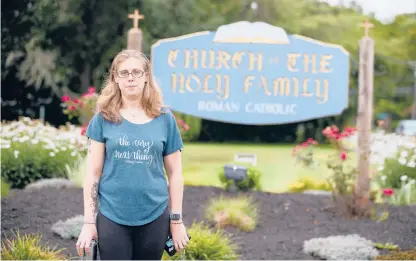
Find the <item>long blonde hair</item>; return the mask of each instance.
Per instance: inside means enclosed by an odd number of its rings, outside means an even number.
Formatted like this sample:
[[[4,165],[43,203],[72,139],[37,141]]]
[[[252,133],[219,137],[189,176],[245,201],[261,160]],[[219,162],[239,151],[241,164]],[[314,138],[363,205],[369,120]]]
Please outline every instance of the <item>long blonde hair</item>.
[[[150,62],[144,54],[135,50],[124,50],[116,55],[109,70],[107,78],[103,89],[97,100],[97,110],[102,113],[103,117],[110,122],[121,122],[122,118],[119,111],[122,105],[122,98],[120,89],[115,81],[116,71],[119,64],[130,57],[138,58],[142,62],[145,73],[147,73],[148,77],[142,92],[141,103],[146,114],[152,118],[159,116],[162,112],[161,110],[164,106],[161,91],[153,80]]]

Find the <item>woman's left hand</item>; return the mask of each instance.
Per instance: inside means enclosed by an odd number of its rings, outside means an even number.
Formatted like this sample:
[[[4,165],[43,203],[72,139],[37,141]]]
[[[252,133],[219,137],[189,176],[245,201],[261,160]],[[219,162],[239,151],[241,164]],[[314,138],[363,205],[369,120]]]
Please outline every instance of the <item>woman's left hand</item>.
[[[187,244],[189,241],[189,239],[186,232],[186,229],[183,223],[178,224],[178,222],[176,221],[171,221],[170,226],[172,237],[176,251],[178,252],[185,248]]]

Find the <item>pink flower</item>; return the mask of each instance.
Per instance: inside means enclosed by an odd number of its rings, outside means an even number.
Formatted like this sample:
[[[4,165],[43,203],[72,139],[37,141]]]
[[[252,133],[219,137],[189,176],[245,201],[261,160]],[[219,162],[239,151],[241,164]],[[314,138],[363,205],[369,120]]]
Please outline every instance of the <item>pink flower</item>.
[[[385,196],[392,196],[394,194],[394,190],[392,189],[383,189],[382,191]]]
[[[91,87],[93,86],[89,87],[87,93],[90,94],[95,93],[95,89],[96,91],[95,87]]]
[[[62,96],[61,100],[63,101],[61,102],[66,102],[71,100],[71,99],[68,95],[64,95],[65,96]]]
[[[343,152],[340,154],[340,156],[341,160],[345,160],[347,158],[347,154]]]
[[[184,127],[185,131],[188,131],[190,129],[189,125],[185,123],[183,127]]]

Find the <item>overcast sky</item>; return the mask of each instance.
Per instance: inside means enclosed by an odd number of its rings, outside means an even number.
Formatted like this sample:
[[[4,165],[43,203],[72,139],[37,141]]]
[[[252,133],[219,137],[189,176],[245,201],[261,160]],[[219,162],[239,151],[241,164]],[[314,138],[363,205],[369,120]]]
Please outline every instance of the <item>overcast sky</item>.
[[[377,19],[383,22],[389,22],[395,18],[393,17],[399,14],[408,13],[412,13],[416,12],[416,0],[355,0],[363,9],[365,14],[369,13],[374,12]],[[332,5],[333,4],[339,4],[342,2],[343,4],[348,6],[353,0],[320,0],[327,2]]]

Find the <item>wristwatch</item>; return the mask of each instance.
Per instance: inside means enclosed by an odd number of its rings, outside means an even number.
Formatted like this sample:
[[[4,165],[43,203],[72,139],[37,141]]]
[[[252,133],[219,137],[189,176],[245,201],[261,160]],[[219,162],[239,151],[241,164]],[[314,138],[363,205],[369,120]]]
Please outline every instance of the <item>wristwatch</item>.
[[[182,219],[181,214],[177,213],[170,213],[170,218],[171,220],[175,220],[176,221],[181,219],[181,217]]]

